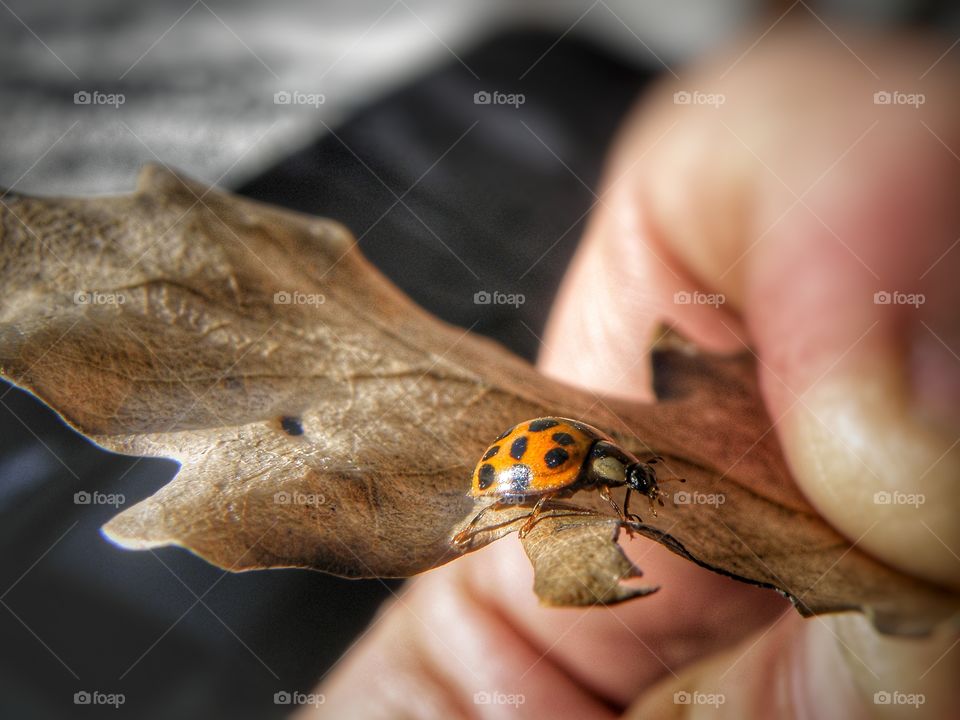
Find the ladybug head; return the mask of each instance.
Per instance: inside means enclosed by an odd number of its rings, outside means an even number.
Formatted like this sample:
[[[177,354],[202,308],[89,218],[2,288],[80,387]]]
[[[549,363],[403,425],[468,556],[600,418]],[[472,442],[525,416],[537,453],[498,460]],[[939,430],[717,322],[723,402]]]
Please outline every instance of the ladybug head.
[[[637,462],[628,466],[626,470],[626,485],[637,492],[652,498],[656,498],[660,492],[657,484],[655,471],[648,463],[642,462]]]

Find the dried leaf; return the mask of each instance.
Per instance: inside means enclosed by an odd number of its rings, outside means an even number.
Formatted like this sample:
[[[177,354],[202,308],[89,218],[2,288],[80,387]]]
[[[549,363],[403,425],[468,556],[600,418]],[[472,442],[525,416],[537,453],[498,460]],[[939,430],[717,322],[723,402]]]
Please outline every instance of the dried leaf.
[[[584,524],[580,518],[566,519],[561,516],[547,519],[537,524],[524,540],[524,547],[533,564],[535,573],[534,590],[544,604],[559,606],[583,606],[595,604],[610,604],[650,594],[660,588],[627,585],[621,581],[642,576],[642,571],[628,560],[616,542],[619,528],[615,520]],[[572,556],[577,558],[577,563],[571,563]]]
[[[296,565],[348,576],[407,576],[447,562],[462,552],[450,542],[480,508],[465,495],[474,461],[493,437],[519,420],[548,414],[579,418],[608,431],[629,451],[665,457],[665,473],[687,478],[684,492],[723,495],[723,505],[669,504],[635,529],[707,568],[785,592],[803,614],[860,609],[885,633],[921,633],[958,611],[958,595],[883,566],[831,529],[804,500],[789,475],[759,396],[751,358],[707,356],[667,331],[651,350],[658,404],[630,405],[555,383],[494,343],[437,321],[406,298],[361,257],[349,232],[330,220],[302,216],[209,189],[159,167],[148,167],[134,195],[91,199],[40,199],[7,194],[2,207],[1,274],[5,291],[0,308],[0,369],[5,377],[34,393],[101,446],[128,454],[173,457],[183,464],[178,475],[155,495],[116,516],[103,528],[108,537],[129,549],[179,545],[230,571]],[[548,604],[614,603],[652,591],[621,583],[638,574],[617,546],[618,528],[596,493],[579,493],[574,501],[607,515],[573,515],[556,506],[523,542],[536,570],[535,591]],[[530,508],[516,507],[496,512],[496,523],[476,535],[471,550],[512,531]]]

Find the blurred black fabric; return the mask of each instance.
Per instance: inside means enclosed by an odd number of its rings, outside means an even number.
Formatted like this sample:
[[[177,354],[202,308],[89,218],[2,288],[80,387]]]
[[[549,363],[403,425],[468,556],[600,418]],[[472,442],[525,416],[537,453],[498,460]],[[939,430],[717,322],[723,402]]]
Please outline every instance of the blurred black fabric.
[[[279,205],[340,220],[358,236],[363,253],[418,303],[449,322],[490,335],[531,360],[537,354],[539,335],[561,277],[576,246],[595,196],[603,158],[621,117],[649,77],[567,37],[535,64],[557,37],[524,32],[497,39],[464,58],[475,79],[458,61],[385,99],[241,188],[240,193]],[[473,294],[483,291],[525,295],[523,305],[476,305]],[[522,94],[526,101],[520,105],[475,105],[475,92]]]
[[[74,504],[74,493],[87,489],[125,494],[127,506],[158,490],[176,471],[175,462],[121,457],[99,450],[63,426],[56,416],[27,394],[3,384],[0,388],[0,643],[0,718],[146,718],[284,717],[291,708],[273,703],[275,691],[309,690],[362,631],[398,582],[350,581],[302,570],[225,574],[184,551],[128,552],[115,548],[99,535],[99,527],[116,512],[111,506]],[[553,295],[582,232],[597,186],[603,156],[618,122],[652,73],[630,67],[569,35],[544,55],[557,36],[531,31],[498,36],[462,58],[479,79],[453,57],[447,65],[366,108],[331,132],[318,126],[319,139],[237,190],[256,199],[340,220],[359,236],[363,252],[417,302],[445,320],[485,333],[532,360]],[[81,690],[125,693],[121,709],[73,705],[73,694]],[[523,105],[474,104],[475,92],[523,93]],[[475,292],[523,293],[523,305],[476,304]]]

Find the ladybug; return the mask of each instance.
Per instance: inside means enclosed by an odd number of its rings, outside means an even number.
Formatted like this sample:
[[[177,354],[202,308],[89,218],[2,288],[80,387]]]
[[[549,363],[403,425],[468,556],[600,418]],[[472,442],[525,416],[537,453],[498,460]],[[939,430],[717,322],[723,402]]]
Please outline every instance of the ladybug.
[[[632,536],[631,519],[641,520],[638,515],[628,513],[631,493],[636,492],[648,498],[652,514],[656,515],[654,503],[664,504],[653,465],[663,459],[656,457],[643,461],[619,447],[610,436],[596,428],[575,420],[558,417],[542,417],[520,423],[506,430],[488,447],[474,470],[469,497],[478,498],[493,497],[496,501],[482,509],[465,529],[454,538],[454,543],[463,544],[468,541],[481,517],[491,508],[525,502],[535,502],[531,514],[519,531],[520,538],[526,536],[539,519],[541,508],[550,499],[568,497],[580,490],[594,488],[609,502]],[[609,488],[627,486],[622,510],[610,495]],[[595,511],[581,510],[591,515]]]

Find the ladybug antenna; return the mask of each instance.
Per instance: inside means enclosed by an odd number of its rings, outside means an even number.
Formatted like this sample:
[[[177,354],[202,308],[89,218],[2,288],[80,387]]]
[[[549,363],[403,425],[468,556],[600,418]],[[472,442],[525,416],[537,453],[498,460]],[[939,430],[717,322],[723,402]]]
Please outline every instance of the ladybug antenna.
[[[658,484],[663,484],[669,482],[678,482],[685,483],[687,479],[675,476],[661,479],[657,477],[654,470],[650,467],[650,472],[652,472]],[[644,462],[646,465],[650,466],[656,463],[664,464],[664,459],[662,456],[656,456],[651,459]]]

